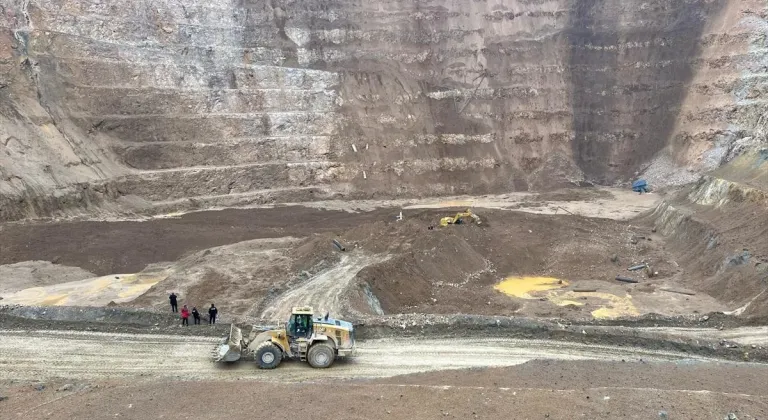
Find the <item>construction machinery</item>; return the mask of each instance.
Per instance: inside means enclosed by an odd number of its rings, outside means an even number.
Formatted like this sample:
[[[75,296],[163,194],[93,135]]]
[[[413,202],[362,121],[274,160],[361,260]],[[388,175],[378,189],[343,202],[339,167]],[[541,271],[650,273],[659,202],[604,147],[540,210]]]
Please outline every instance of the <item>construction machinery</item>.
[[[477,224],[481,224],[481,218],[468,209],[464,212],[458,212],[455,216],[451,217],[445,217],[441,218],[439,223],[441,227],[445,227],[451,224],[462,224],[466,222],[473,221]]]
[[[248,331],[233,324],[228,338],[215,351],[214,357],[217,362],[234,362],[242,358],[253,359],[261,369],[275,369],[285,357],[308,362],[313,368],[326,368],[331,366],[337,357],[349,357],[355,355],[355,342],[353,326],[350,322],[329,318],[327,313],[324,317],[314,317],[313,307],[294,307],[290,318],[283,328],[266,328],[254,326]]]
[[[648,193],[649,191],[649,187],[646,180],[642,179],[641,179],[634,181],[632,184],[632,190],[641,194],[644,193]]]

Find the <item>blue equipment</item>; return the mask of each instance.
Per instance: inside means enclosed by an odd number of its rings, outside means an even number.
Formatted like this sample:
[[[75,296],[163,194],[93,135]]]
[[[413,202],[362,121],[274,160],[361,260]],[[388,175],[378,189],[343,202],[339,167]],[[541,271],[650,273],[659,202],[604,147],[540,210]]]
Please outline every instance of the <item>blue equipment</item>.
[[[642,179],[641,179],[632,183],[632,190],[641,194],[645,192],[646,194],[648,191],[648,186],[646,180]]]

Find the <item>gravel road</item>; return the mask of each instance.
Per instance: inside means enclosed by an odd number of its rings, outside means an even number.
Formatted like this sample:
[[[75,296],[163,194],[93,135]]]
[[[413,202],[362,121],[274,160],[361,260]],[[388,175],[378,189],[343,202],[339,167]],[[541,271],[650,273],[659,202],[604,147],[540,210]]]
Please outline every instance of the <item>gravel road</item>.
[[[462,368],[513,366],[533,359],[626,361],[664,361],[691,360],[690,356],[676,353],[551,341],[503,339],[463,339],[373,340],[358,343],[359,355],[354,360],[338,362],[333,368],[326,370],[315,370],[302,363],[289,362],[274,371],[257,370],[252,363],[243,361],[230,365],[217,365],[212,362],[210,356],[219,339],[208,337],[53,331],[0,331],[0,379],[39,380],[58,378],[89,379],[123,378],[127,377],[152,379],[173,378],[188,380],[213,379],[226,380],[239,378],[272,381],[298,381],[308,379],[337,378],[368,378],[385,377],[410,373]]]

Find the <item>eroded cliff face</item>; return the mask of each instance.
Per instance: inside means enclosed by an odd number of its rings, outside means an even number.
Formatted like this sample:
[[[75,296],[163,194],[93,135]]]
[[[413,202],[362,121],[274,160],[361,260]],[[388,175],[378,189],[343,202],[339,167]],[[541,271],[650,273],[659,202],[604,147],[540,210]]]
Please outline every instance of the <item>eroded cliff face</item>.
[[[714,142],[719,130],[738,128],[742,136],[750,130],[742,114],[764,108],[761,100],[746,102],[732,91],[748,78],[757,87],[764,81],[765,66],[744,64],[765,61],[765,5],[757,1],[695,0],[614,1],[560,0],[454,0],[408,1],[314,0],[229,1],[3,0],[1,67],[2,166],[0,219],[14,219],[116,200],[139,207],[157,204],[181,207],[306,200],[331,197],[350,198],[540,190],[588,182],[608,184],[632,178],[660,151],[693,137],[701,148],[677,147],[672,155],[683,165]],[[691,123],[699,106],[709,106],[705,127]]]

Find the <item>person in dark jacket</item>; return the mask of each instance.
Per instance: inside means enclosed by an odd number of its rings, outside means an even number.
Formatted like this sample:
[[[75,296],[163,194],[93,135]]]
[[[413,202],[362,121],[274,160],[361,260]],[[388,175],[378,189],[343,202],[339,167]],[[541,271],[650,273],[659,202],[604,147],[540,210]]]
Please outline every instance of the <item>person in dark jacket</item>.
[[[177,295],[174,295],[176,294],[172,292],[169,297],[171,308],[174,313],[178,312],[177,299]]]
[[[215,324],[218,311],[214,304],[211,304],[211,306],[208,311],[209,317],[209,324]]]
[[[194,323],[195,325],[199,325],[200,323],[200,314],[196,307],[193,307],[191,312],[193,317]]]
[[[189,310],[185,304],[181,310],[182,326],[188,326],[188,319],[190,314]]]

